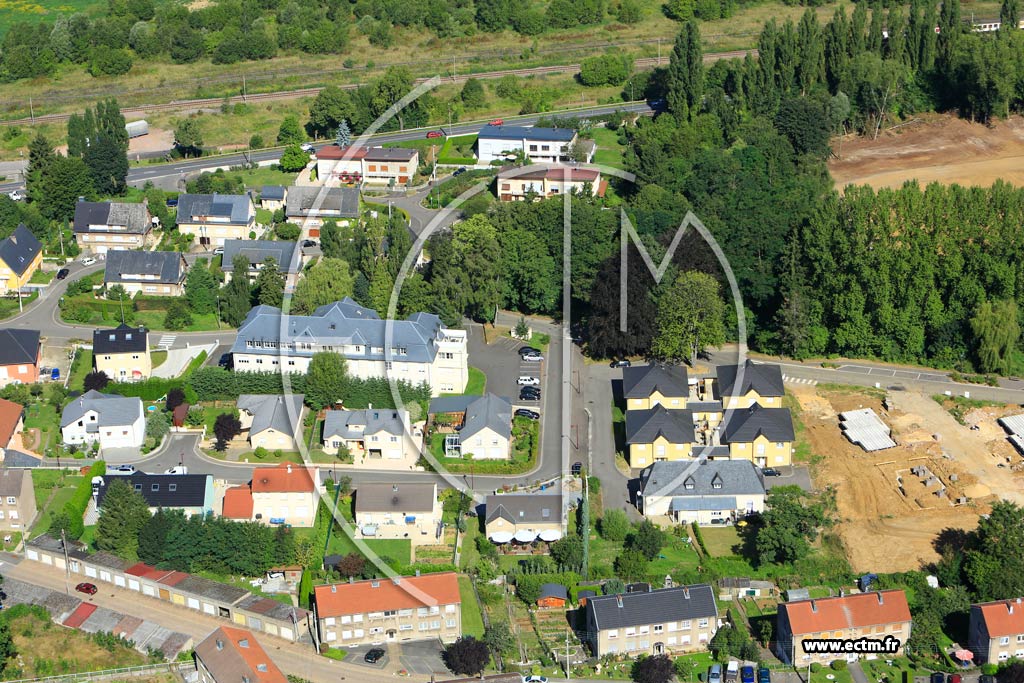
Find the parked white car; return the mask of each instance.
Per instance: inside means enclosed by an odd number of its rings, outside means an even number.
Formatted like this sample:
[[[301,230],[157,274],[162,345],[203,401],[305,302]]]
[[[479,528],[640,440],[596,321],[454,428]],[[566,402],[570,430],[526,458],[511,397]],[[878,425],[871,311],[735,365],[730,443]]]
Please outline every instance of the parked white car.
[[[304,143],[300,145],[300,149],[303,151],[308,152],[313,152],[315,149],[314,145],[310,143]]]
[[[96,257],[88,256],[81,259],[81,264],[84,266],[89,266],[94,265],[97,261]]]
[[[541,383],[539,377],[527,376],[520,376],[517,381],[518,385],[527,386],[539,386]]]
[[[21,201],[25,199],[24,193],[19,190],[13,190],[8,194],[9,198],[15,201]]]

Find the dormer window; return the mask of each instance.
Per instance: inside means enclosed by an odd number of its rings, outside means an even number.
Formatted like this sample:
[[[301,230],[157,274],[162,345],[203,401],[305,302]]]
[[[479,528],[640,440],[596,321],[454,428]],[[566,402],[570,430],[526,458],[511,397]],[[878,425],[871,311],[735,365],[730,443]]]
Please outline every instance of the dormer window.
[[[684,487],[688,490],[693,490],[695,487],[695,483],[692,477],[688,477],[684,483]]]
[[[723,482],[720,476],[716,474],[712,481],[712,488],[717,489],[721,489],[723,485]]]

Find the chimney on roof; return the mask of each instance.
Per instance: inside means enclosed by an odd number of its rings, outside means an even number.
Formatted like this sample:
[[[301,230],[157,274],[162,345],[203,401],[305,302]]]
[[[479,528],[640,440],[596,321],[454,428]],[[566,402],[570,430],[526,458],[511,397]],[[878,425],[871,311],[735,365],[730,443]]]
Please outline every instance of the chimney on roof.
[[[223,650],[224,643],[221,639],[217,639],[216,642],[216,648],[218,651]]]
[[[292,473],[292,467],[290,463],[288,463],[286,467],[288,475]]]
[[[619,608],[623,608],[623,602],[621,594],[616,594],[616,599],[617,607]]]
[[[880,605],[884,604],[884,601],[883,596],[881,592],[877,592],[876,594],[878,603]]]
[[[418,577],[420,576],[420,571],[421,570],[417,569],[415,571],[415,576]]]
[[[395,492],[399,491],[398,490],[398,484],[393,484],[392,489]]]
[[[683,595],[684,599],[689,600],[690,598],[690,593],[688,587],[683,587]]]
[[[348,579],[348,583],[350,584],[354,583],[354,578],[353,576],[349,576]]]
[[[400,585],[400,577],[395,577],[393,580],[394,585]]]
[[[812,613],[817,613],[817,605],[815,600],[811,600],[810,603]]]
[[[336,585],[331,585],[331,591],[332,593],[336,593]],[[350,583],[352,577],[348,577],[350,578]]]

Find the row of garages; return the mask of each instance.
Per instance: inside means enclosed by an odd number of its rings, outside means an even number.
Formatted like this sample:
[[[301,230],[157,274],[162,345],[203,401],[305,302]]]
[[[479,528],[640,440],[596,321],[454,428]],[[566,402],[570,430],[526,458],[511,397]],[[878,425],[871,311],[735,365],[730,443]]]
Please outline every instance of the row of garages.
[[[131,563],[106,552],[89,553],[79,544],[69,543],[66,549],[61,540],[45,534],[26,544],[26,558],[76,575],[110,584],[156,599],[227,620],[238,626],[296,642],[308,631],[306,610],[253,594],[246,590],[182,572],[155,568],[143,563]]]

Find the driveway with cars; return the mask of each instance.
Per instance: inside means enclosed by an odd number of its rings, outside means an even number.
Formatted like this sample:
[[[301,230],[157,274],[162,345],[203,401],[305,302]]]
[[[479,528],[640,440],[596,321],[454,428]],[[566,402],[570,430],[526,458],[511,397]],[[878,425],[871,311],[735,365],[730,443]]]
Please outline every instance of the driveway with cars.
[[[781,472],[780,476],[768,476],[764,477],[765,487],[769,490],[775,486],[795,485],[808,492],[812,491],[812,486],[809,473],[806,466],[791,466],[774,468]]]
[[[341,660],[347,663],[355,664],[373,669],[380,670],[384,669],[391,659],[391,654],[390,647],[386,645],[375,646],[367,645],[360,645],[346,647],[346,656]],[[371,650],[376,648],[384,649],[385,653],[381,659],[374,663],[365,662],[364,656]]]

